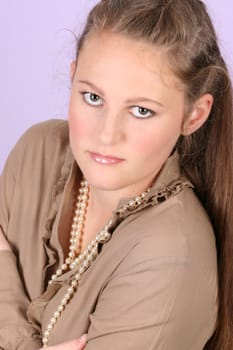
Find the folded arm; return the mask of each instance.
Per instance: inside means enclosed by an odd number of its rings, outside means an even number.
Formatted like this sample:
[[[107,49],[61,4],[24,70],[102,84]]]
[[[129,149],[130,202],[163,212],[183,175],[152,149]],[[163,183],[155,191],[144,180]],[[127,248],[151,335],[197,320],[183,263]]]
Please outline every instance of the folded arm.
[[[41,344],[38,331],[29,324],[26,316],[26,312],[29,302],[22,285],[17,268],[17,264],[16,259],[10,248],[10,246],[5,238],[1,229],[0,230],[0,278],[1,282],[0,291],[0,345],[3,350],[29,350],[38,349]]]
[[[29,324],[26,314],[30,301],[25,292],[24,287],[19,274],[17,258],[11,249],[11,245],[7,241],[7,234],[11,216],[11,209],[14,202],[15,182],[15,176],[17,173],[17,163],[20,157],[18,149],[15,149],[11,154],[7,162],[2,175],[0,177],[0,282],[0,349],[7,350],[30,350],[39,349],[41,345],[39,331]]]
[[[38,149],[45,149],[45,135],[42,138],[40,132],[45,127],[47,135],[47,125],[42,127],[34,127],[23,135],[10,154],[0,177],[0,282],[0,350],[37,350],[41,348],[41,332],[40,327],[30,323],[27,316],[28,307],[32,299],[40,294],[40,280],[32,291],[27,284],[25,277],[22,273],[22,261],[20,261],[19,255],[24,256],[24,253],[31,247],[28,243],[28,236],[36,233],[38,229],[37,227],[33,233],[33,225],[27,230],[26,224],[32,217],[30,210],[25,209],[25,198],[31,199],[31,195],[29,187],[30,179],[34,179],[32,173],[34,166],[34,159],[37,158],[37,165],[44,157],[39,155]],[[84,346],[83,341],[77,340],[68,343],[60,344],[50,349],[69,350],[82,350]],[[54,123],[49,123],[52,137],[46,136],[46,138],[58,148],[57,141],[54,137]],[[24,266],[34,272],[35,260],[31,259],[27,259]],[[25,230],[19,230],[21,220],[25,221]],[[37,268],[37,273],[34,273],[34,282],[36,277],[41,278]],[[56,153],[59,158],[61,153],[51,151],[52,156]],[[33,189],[36,193],[37,186],[33,182]],[[34,286],[29,273],[29,282]],[[42,243],[39,238],[37,243],[33,240],[34,244]],[[60,167],[58,161],[58,171],[60,175]],[[63,162],[63,157],[61,157],[61,165]],[[31,209],[29,201],[28,209]],[[37,248],[43,250],[43,246]],[[26,192],[30,194],[27,198]],[[24,206],[24,217],[22,214]]]

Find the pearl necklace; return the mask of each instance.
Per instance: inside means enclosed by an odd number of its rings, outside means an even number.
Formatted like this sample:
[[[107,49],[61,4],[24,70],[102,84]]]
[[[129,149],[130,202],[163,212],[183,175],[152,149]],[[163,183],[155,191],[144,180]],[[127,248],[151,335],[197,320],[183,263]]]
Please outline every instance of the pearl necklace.
[[[50,285],[60,276],[69,269],[72,270],[79,265],[78,272],[73,276],[68,289],[59,306],[51,318],[42,338],[43,348],[48,346],[49,337],[53,329],[67,305],[77,290],[79,282],[82,276],[96,258],[98,254],[98,244],[100,243],[104,244],[111,238],[111,234],[108,232],[112,224],[112,219],[107,224],[89,244],[82,254],[81,251],[81,243],[84,227],[89,196],[89,187],[87,181],[83,180],[80,186],[79,193],[76,204],[76,208],[73,220],[70,236],[71,236],[68,256],[60,268],[57,269],[56,273],[52,275],[49,285]],[[124,205],[123,210],[126,211],[134,206],[138,206],[145,197],[151,188],[149,189],[133,199],[128,204]]]

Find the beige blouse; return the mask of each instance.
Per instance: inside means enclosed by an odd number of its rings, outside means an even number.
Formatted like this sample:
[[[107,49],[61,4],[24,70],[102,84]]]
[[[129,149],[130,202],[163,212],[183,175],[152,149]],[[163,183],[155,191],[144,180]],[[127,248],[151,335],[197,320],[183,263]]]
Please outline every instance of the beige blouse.
[[[49,346],[76,338],[84,333],[88,333],[87,350],[201,350],[214,331],[217,312],[217,271],[215,238],[211,224],[205,211],[195,195],[190,183],[180,173],[177,154],[173,154],[165,164],[151,191],[140,206],[131,210],[120,220],[121,209],[128,200],[123,197],[113,215],[116,225],[110,240],[99,248],[99,253],[96,259],[83,275],[77,291],[54,328],[49,339]],[[51,317],[65,294],[72,276],[78,270],[67,272],[47,289],[47,283],[52,272],[65,260],[58,236],[69,226],[70,221],[66,206],[80,177],[80,173],[70,151],[68,136],[68,126],[66,121],[52,120],[32,127],[20,140],[9,157],[0,180],[0,225],[11,245],[13,252],[0,251],[0,348],[6,350],[32,350],[41,348],[41,334],[46,328]],[[154,200],[162,189],[174,185],[178,180],[182,185],[182,190],[158,201]]]

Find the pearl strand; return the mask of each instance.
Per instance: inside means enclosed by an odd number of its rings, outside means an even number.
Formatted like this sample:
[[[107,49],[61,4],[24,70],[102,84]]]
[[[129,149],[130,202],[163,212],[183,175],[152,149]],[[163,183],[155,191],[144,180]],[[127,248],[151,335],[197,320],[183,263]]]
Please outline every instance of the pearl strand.
[[[84,251],[76,257],[75,251],[78,243],[80,252],[80,244],[84,226],[86,212],[88,204],[89,188],[87,183],[84,179],[81,184],[77,201],[75,214],[73,220],[68,258],[66,259],[64,264],[58,269],[49,282],[50,285],[55,281],[57,277],[61,276],[63,272],[69,269],[73,270],[76,266],[80,265],[77,273],[72,278],[66,293],[50,320],[42,338],[43,348],[48,347],[49,337],[52,331],[72,297],[77,290],[79,282],[82,276],[96,258],[98,255],[98,244],[100,243],[104,244],[111,238],[111,234],[108,231],[112,224],[112,220],[111,219],[101,232],[90,243]],[[123,212],[134,208],[140,205],[151,189],[150,187],[148,190],[137,196],[123,207]]]
[[[70,234],[70,241],[69,252],[68,256],[65,261],[59,269],[53,274],[49,283],[50,285],[54,281],[66,271],[68,270],[74,259],[76,255],[77,246],[80,252],[81,248],[80,245],[81,239],[83,232],[86,212],[88,204],[89,191],[89,187],[87,181],[83,180],[80,185],[79,194],[77,198],[75,214],[73,219],[72,228]]]
[[[107,242],[110,239],[111,235],[108,231],[108,229],[111,225],[111,220],[108,225],[104,228],[88,246],[82,254],[82,258],[78,262],[82,261],[82,262],[77,273],[73,276],[66,293],[61,302],[54,313],[44,333],[42,341],[44,348],[47,347],[50,334],[64,310],[76,291],[80,280],[82,276],[91,264],[96,258],[98,254],[98,244]],[[73,263],[75,264],[72,268],[76,267],[76,262]]]

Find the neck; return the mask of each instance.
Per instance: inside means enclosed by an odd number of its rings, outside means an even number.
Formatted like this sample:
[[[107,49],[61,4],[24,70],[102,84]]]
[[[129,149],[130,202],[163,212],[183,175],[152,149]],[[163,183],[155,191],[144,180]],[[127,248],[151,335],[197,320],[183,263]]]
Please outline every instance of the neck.
[[[92,186],[91,185],[90,190],[89,209],[94,215],[98,217],[99,215],[107,217],[111,216],[113,211],[117,208],[120,198],[119,194],[114,193],[114,191],[108,191],[100,190]]]
[[[150,187],[152,180],[148,184],[148,180],[142,183],[140,187],[136,184],[122,189],[114,190],[105,190],[91,186],[90,187],[89,211],[98,216],[99,215],[107,217],[111,216],[113,211],[117,209],[121,198],[125,198],[130,199],[135,197],[139,195]]]

